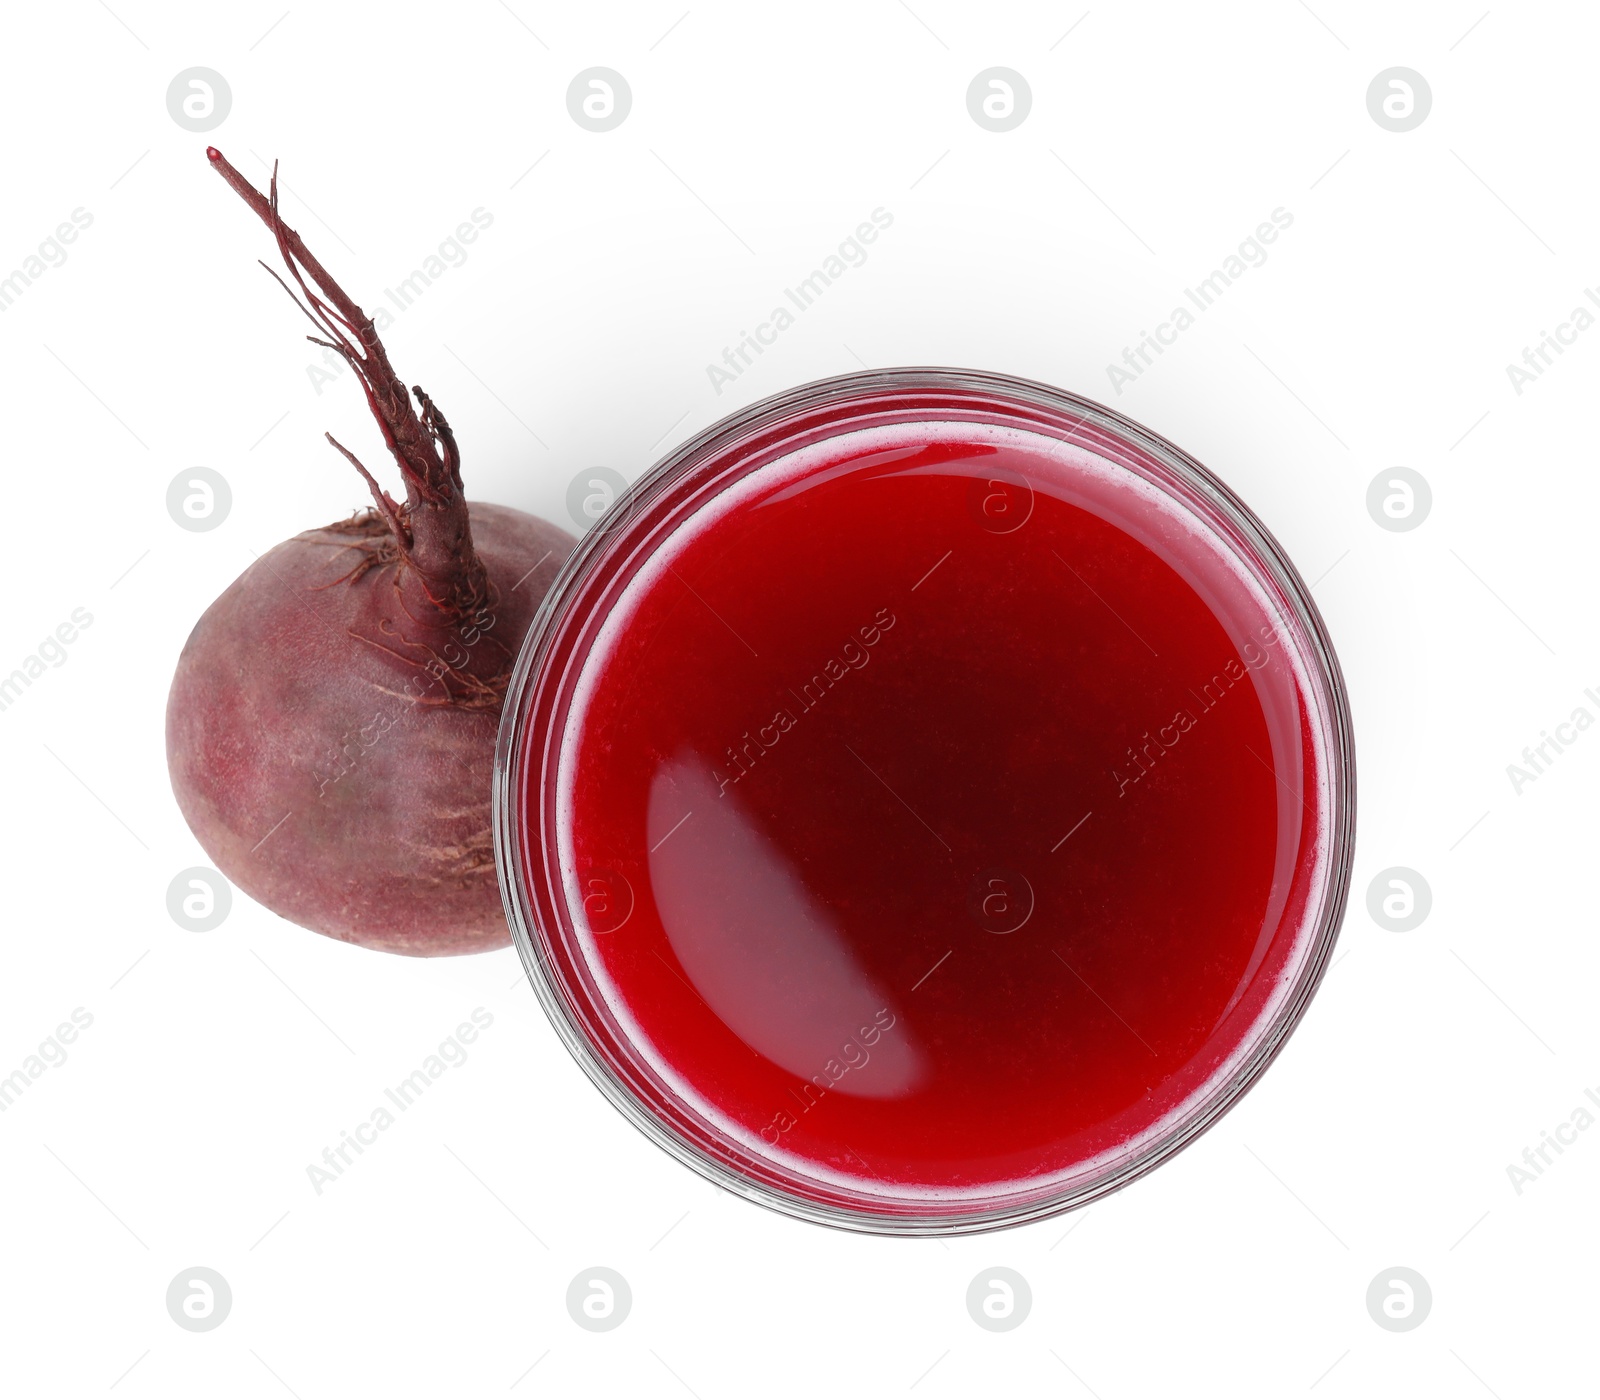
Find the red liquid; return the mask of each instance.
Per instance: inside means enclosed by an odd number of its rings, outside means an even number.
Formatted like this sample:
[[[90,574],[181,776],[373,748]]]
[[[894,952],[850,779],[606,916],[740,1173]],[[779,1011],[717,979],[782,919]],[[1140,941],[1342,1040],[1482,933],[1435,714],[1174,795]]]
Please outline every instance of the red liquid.
[[[574,702],[557,775],[560,857],[576,959],[612,1037],[631,1046],[634,1091],[692,1129],[706,1150],[789,1193],[890,1214],[954,1212],[1064,1185],[1139,1144],[1230,1069],[1304,955],[1306,906],[1325,860],[1318,761],[1299,658],[1276,628],[1277,614],[1208,540],[1122,473],[1043,438],[962,424],[926,424],[840,438],[744,479],[660,548],[595,640]]]

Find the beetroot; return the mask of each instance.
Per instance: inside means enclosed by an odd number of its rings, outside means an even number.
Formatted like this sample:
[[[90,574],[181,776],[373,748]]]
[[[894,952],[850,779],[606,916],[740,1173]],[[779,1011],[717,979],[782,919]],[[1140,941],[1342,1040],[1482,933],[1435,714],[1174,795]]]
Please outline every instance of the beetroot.
[[[347,448],[328,438],[364,477],[375,504],[350,519],[297,535],[256,560],[204,613],[183,647],[169,697],[166,724],[170,781],[185,819],[218,868],[249,895],[295,923],[351,943],[417,956],[481,951],[509,943],[490,840],[492,765],[501,707],[516,654],[543,595],[575,541],[567,532],[517,510],[464,499],[457,443],[444,416],[419,387],[414,408],[372,324],[278,216],[276,177],[263,197],[213,148],[210,162],[272,230],[305,312],[321,333],[307,338],[340,354],[355,371],[405,483],[405,501],[394,501]]]

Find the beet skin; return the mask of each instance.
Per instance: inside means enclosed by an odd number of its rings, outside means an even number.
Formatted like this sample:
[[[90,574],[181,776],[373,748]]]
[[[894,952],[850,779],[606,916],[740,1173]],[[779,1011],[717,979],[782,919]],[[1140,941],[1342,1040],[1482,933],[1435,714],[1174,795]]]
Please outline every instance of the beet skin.
[[[382,562],[346,579],[371,543],[387,541],[389,527],[375,514],[283,542],[252,565],[202,614],[179,658],[167,708],[167,748],[173,791],[192,830],[219,870],[247,894],[296,923],[351,943],[412,955],[465,954],[508,944],[491,843],[492,763],[501,706],[446,700],[447,685],[427,669],[479,653],[508,672],[536,608],[574,542],[566,532],[510,507],[471,503],[471,533],[495,602],[448,637],[428,642],[438,660],[421,660],[398,642],[409,622],[396,581],[399,561]]]

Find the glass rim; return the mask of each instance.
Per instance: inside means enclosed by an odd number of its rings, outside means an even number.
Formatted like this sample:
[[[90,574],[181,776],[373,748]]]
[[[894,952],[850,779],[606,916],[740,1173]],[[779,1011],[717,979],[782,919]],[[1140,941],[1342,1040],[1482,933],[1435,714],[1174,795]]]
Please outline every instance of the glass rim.
[[[548,589],[524,639],[505,697],[494,760],[492,810],[494,848],[505,914],[524,969],[547,1016],[568,1051],[615,1109],[669,1156],[731,1193],[789,1217],[856,1233],[913,1237],[956,1236],[1016,1227],[1078,1209],[1142,1177],[1193,1142],[1234,1106],[1271,1064],[1303,1017],[1328,967],[1347,906],[1353,865],[1356,793],[1353,725],[1347,689],[1328,631],[1307,585],[1271,532],[1230,488],[1188,453],[1146,427],[1097,402],[1041,382],[995,372],[915,366],[857,372],[813,381],[737,409],[664,454],[583,536]],[[1240,538],[1224,544],[1275,585],[1275,601],[1300,627],[1313,695],[1306,696],[1310,723],[1322,727],[1327,766],[1327,870],[1301,921],[1306,947],[1276,1008],[1240,1041],[1233,1070],[1203,1085],[1174,1109],[1175,1119],[1090,1181],[1008,1205],[926,1215],[878,1213],[829,1204],[769,1185],[737,1170],[676,1130],[619,1077],[593,1044],[540,951],[542,931],[526,880],[520,761],[533,738],[529,700],[566,612],[647,501],[738,443],[805,410],[817,410],[882,393],[961,391],[1057,413],[1064,412],[1143,451],[1224,517]],[[557,687],[570,698],[571,676]]]

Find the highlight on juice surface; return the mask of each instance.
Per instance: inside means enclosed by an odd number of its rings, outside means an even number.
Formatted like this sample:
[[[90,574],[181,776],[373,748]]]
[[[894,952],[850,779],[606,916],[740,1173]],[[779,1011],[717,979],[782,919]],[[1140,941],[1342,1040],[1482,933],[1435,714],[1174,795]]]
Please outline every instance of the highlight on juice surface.
[[[1266,529],[1215,477],[1172,445],[1109,410],[1037,383],[966,371],[905,368],[824,381],[761,403],[705,431],[657,465],[578,545],[527,641],[507,694],[495,772],[496,851],[512,934],[554,1026],[604,1094],[662,1148],[732,1191],[807,1220],[884,1233],[952,1233],[1015,1224],[1084,1203],[1150,1170],[1213,1122],[1262,1072],[1302,1015],[1327,963],[1347,895],[1354,815],[1353,736],[1338,664],[1308,591]]]

